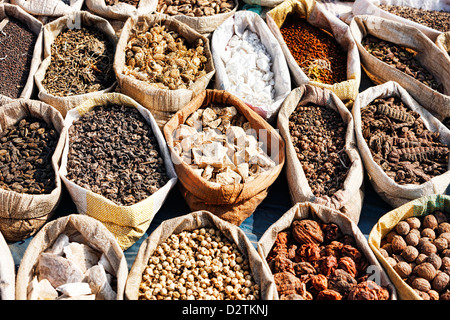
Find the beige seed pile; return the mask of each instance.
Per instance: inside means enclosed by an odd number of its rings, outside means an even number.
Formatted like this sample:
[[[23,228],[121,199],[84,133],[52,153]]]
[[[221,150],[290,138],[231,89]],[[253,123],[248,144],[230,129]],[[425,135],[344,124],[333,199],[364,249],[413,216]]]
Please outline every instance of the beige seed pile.
[[[173,234],[164,242],[157,246],[144,271],[139,291],[139,300],[255,300],[259,298],[259,287],[252,278],[248,259],[240,253],[236,245],[228,240],[220,231],[213,228],[201,228],[190,231],[184,231],[178,234]]]

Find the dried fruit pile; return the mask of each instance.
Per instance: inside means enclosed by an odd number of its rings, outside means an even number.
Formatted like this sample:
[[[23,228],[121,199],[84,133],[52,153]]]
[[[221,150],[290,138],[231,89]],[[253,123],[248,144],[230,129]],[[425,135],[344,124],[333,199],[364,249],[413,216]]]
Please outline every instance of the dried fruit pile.
[[[49,94],[62,97],[88,93],[103,90],[111,86],[115,80],[115,75],[113,69],[114,51],[114,47],[108,40],[105,34],[93,27],[82,27],[80,28],[66,29],[59,33],[51,47],[51,61],[46,71],[42,84]]]
[[[286,19],[280,29],[283,38],[292,55],[305,74],[312,80],[327,84],[333,84],[347,80],[347,54],[340,46],[336,40],[328,33],[311,25],[304,19],[291,14]]]
[[[19,98],[27,81],[32,58],[37,36],[18,20],[12,17],[8,17],[2,20],[2,23],[9,21],[2,27],[0,27],[0,94],[5,95],[11,98]]]
[[[51,160],[59,138],[59,134],[52,126],[41,119],[32,117],[28,117],[21,120],[14,125],[3,129],[3,131],[0,135],[0,188],[21,193],[36,194],[48,194],[56,187],[55,180],[55,174]]]
[[[448,146],[440,142],[440,132],[432,132],[426,128],[418,113],[410,111],[397,96],[384,99],[380,98],[376,99],[367,106],[361,109],[362,134],[371,152],[373,159],[385,172],[391,178],[398,184],[421,184],[436,176],[443,174],[448,170],[449,156],[450,150]]]
[[[231,242],[223,235],[221,231],[214,228],[201,228],[190,231],[184,231],[177,234],[173,234],[164,242],[158,245],[150,258],[143,274],[139,290],[139,300],[160,300],[164,299],[179,300],[253,300],[259,299],[260,291],[259,285],[254,282],[248,259],[240,253],[236,244]]]
[[[294,111],[289,118],[289,129],[293,145],[306,177],[309,185],[314,195],[318,197],[326,195],[331,196],[337,191],[341,189],[346,177],[351,164],[345,150],[346,125],[343,121],[339,113],[329,108],[309,103],[305,105],[299,105]]]
[[[422,298],[426,300],[450,300],[450,214],[439,210],[436,210],[425,216],[407,218],[401,221],[382,239],[379,251],[402,279]]]
[[[421,64],[415,57],[417,53],[413,49],[402,47],[391,42],[383,40],[371,35],[368,35],[362,39],[361,43],[368,52],[380,60],[392,66],[426,85],[434,90],[443,93],[443,85],[437,81],[431,73],[424,67]]]
[[[271,159],[263,149],[262,143],[258,141],[257,135],[253,134],[249,122],[234,106],[222,106],[212,104],[196,111],[190,117],[174,131],[174,149],[185,162],[191,165],[192,169],[199,175],[209,181],[225,185],[228,184],[249,182],[253,180],[259,175],[270,170],[275,166],[275,162]]]
[[[290,228],[278,233],[277,238],[266,259],[273,274],[280,299],[286,300],[389,300],[389,291],[368,278],[366,271],[368,264],[366,257],[358,248],[353,236],[342,234],[339,226],[334,223],[324,223],[311,219],[294,220]]]
[[[235,2],[231,0],[159,0],[156,11],[162,13],[167,14],[171,16],[182,15],[193,17],[197,17],[210,16],[229,12],[233,10],[235,6]]]
[[[148,197],[160,189],[169,180],[165,168],[164,161],[161,155],[157,140],[150,126],[136,108],[117,105],[109,105],[96,107],[73,122],[69,129],[69,149],[67,167],[67,179],[71,180],[78,185],[103,196],[119,205],[132,205]]]
[[[125,67],[123,71],[124,75],[129,75],[139,80],[144,81],[161,89],[187,89],[191,85],[199,78],[206,75],[205,65],[207,58],[204,53],[205,49],[205,44],[200,37],[192,44],[187,43],[186,39],[174,31],[167,30],[165,25],[155,25],[150,27],[144,24],[135,26],[131,33],[130,37],[125,50],[126,60]]]

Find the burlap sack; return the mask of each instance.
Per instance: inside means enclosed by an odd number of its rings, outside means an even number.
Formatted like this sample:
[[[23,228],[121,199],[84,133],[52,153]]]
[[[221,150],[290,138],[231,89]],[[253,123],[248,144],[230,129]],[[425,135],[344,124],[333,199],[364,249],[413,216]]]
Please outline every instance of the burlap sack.
[[[26,249],[21,261],[17,274],[16,285],[16,300],[28,300],[28,287],[34,276],[40,254],[50,248],[61,234],[66,234],[70,240],[83,243],[104,254],[115,272],[114,276],[117,284],[116,293],[117,293],[116,300],[124,300],[124,291],[128,274],[128,269],[126,260],[123,252],[113,235],[104,225],[95,219],[84,215],[76,214],[72,214],[61,217],[46,224],[33,238]]]
[[[195,96],[205,90],[214,74],[215,70],[209,45],[209,40],[185,24],[169,16],[158,14],[151,14],[128,19],[123,27],[117,47],[114,62],[114,69],[118,83],[121,92],[131,97],[151,111],[161,130],[166,122],[179,110]],[[205,42],[205,49],[204,53],[208,60],[205,67],[207,74],[197,80],[187,89],[182,89],[172,90],[156,88],[148,83],[136,79],[123,73],[125,66],[125,49],[132,33],[134,27],[143,24],[145,29],[139,32],[144,32],[156,24],[165,25],[167,29],[175,31],[185,39],[190,44],[200,37]]]
[[[361,76],[360,60],[358,50],[350,32],[348,25],[343,22],[323,8],[323,6],[314,0],[286,0],[269,11],[266,15],[266,21],[268,26],[280,44],[290,70],[293,80],[297,87],[304,84],[310,84],[333,91],[341,100],[353,100],[358,93]],[[285,42],[281,34],[280,29],[288,14],[296,14],[306,19],[312,26],[320,28],[329,32],[347,53],[347,80],[342,82],[330,85],[315,81],[310,80],[297,63]]]
[[[435,194],[445,194],[450,182],[450,170],[441,175],[436,176],[427,182],[420,185],[407,184],[401,185],[397,183],[387,175],[381,167],[374,161],[369,148],[362,135],[361,110],[375,99],[378,98],[397,97],[401,99],[406,107],[419,113],[427,129],[440,133],[440,141],[450,147],[450,130],[447,128],[414,99],[405,89],[395,82],[390,81],[380,85],[369,88],[358,95],[354,103],[352,112],[355,125],[355,131],[358,148],[370,181],[374,188],[381,198],[395,208],[412,200],[425,196]]]
[[[216,71],[214,85],[216,89],[223,90],[231,92],[230,87],[229,75],[226,70],[222,58],[229,41],[235,34],[241,36],[247,30],[256,33],[272,59],[272,65],[271,70],[274,74],[274,86],[275,92],[273,101],[270,105],[262,106],[252,106],[249,102],[244,100],[250,107],[270,123],[274,122],[281,104],[291,90],[291,82],[289,70],[281,48],[278,42],[271,32],[262,18],[257,14],[251,11],[239,11],[226,20],[214,31],[211,40],[211,48]]]
[[[15,300],[15,265],[13,257],[6,241],[0,231],[0,300]]]
[[[43,40],[42,23],[31,15],[19,7],[11,4],[5,3],[0,3],[0,22],[7,17],[15,18],[20,21],[28,27],[30,31],[37,35],[37,37],[33,52],[33,56],[30,64],[28,77],[25,85],[19,97],[10,97],[13,98],[31,98],[34,91],[34,75],[37,71],[41,61],[41,57],[43,49]]]
[[[158,245],[164,242],[173,234],[177,234],[183,231],[190,231],[204,227],[207,228],[213,227],[219,230],[232,242],[236,243],[240,252],[248,259],[253,278],[260,287],[260,300],[273,300],[276,295],[276,288],[272,277],[269,270],[264,263],[253,245],[245,234],[240,228],[221,219],[207,211],[197,211],[182,216],[163,221],[142,243],[140,247],[130,271],[126,285],[125,292],[126,299],[131,300],[138,300],[139,287],[142,280],[142,275],[149,260]]]
[[[226,91],[216,90],[205,90],[179,111],[168,121],[164,128],[164,135],[171,152],[173,162],[180,182],[179,186],[185,199],[192,211],[207,210],[227,221],[239,226],[244,220],[250,216],[267,195],[268,189],[276,179],[280,173],[285,161],[284,142],[273,127],[240,100]],[[277,165],[270,170],[260,175],[248,183],[222,185],[210,182],[195,173],[189,164],[185,163],[173,149],[173,134],[177,127],[181,124],[195,111],[210,104],[215,103],[222,105],[230,105],[236,107],[250,123],[251,128],[255,130],[264,146],[263,148]]]
[[[32,0],[10,0],[11,4],[17,5],[18,6],[34,16],[46,16],[57,17],[65,15],[71,13],[75,11],[80,11],[85,0],[71,0],[70,4],[66,4],[63,0],[38,0],[40,1]]]
[[[290,93],[281,106],[278,116],[277,127],[286,145],[286,174],[292,203],[303,202],[307,201],[322,204],[336,210],[339,210],[355,223],[359,221],[364,196],[363,187],[364,170],[362,161],[357,148],[352,115],[348,109],[338,97],[331,91],[310,85],[304,85],[295,89]],[[317,198],[312,192],[292,142],[289,127],[289,118],[299,104],[304,105],[311,103],[321,106],[325,106],[338,112],[347,125],[345,151],[351,163],[348,173],[343,184],[342,188],[330,197],[325,195]]]
[[[449,58],[450,60],[450,32],[446,32],[439,35],[436,40],[436,44],[438,47],[439,48],[445,52]]]
[[[152,115],[149,111],[132,99],[122,94],[116,93],[106,93],[104,94],[87,100],[75,108],[69,111],[65,119],[65,124],[68,130],[74,121],[96,106],[115,104],[123,105],[131,108],[135,108],[143,115],[147,122],[151,127],[158,142],[161,156],[164,160],[166,172],[169,178],[168,182],[156,192],[147,198],[133,205],[127,206],[121,206],[116,204],[110,200],[99,194],[94,193],[78,185],[67,178],[67,167],[70,135],[66,136],[66,146],[63,152],[61,166],[59,174],[69,192],[71,197],[77,208],[78,213],[85,214],[102,222],[116,237],[119,244],[124,251],[135,243],[146,231],[155,215],[161,207],[170,191],[175,185],[177,181],[177,176],[175,172],[165,140]]]
[[[415,216],[416,217],[422,217],[433,212],[435,210],[440,210],[448,213],[450,206],[450,196],[446,195],[435,195],[425,196],[406,203],[382,216],[374,226],[371,231],[368,238],[368,244],[375,255],[385,270],[396,289],[399,299],[404,300],[423,300],[414,291],[397,273],[379,251],[382,239],[392,230],[393,230],[399,221]]]
[[[66,138],[66,132],[63,119],[58,111],[47,104],[39,101],[26,99],[18,99],[4,105],[0,109],[0,134],[3,129],[17,123],[22,119],[29,116],[37,117],[52,125],[60,135],[58,143],[51,159],[52,166],[55,174],[55,188],[48,194],[36,195],[11,191],[0,188],[0,230],[7,241],[18,241],[26,239],[40,229],[52,215],[59,204],[61,198],[62,186],[58,173],[62,152]]]
[[[151,13],[155,11],[157,4],[158,0],[140,0],[138,6],[136,7],[132,5],[125,2],[119,2],[114,5],[107,5],[105,0],[85,0],[86,6],[91,12],[107,19],[122,20],[128,19],[128,17]]]
[[[338,225],[340,230],[343,234],[347,234],[355,238],[357,249],[362,252],[367,259],[369,263],[367,271],[370,274],[369,279],[388,289],[391,300],[397,300],[397,293],[394,286],[380,264],[369,246],[365,237],[356,224],[340,212],[319,204],[307,202],[296,204],[286,212],[273,224],[266,230],[258,242],[257,247],[258,252],[264,261],[268,269],[269,267],[266,261],[267,257],[275,242],[278,233],[291,227],[294,220],[315,219],[327,223],[334,223]],[[275,299],[279,300],[278,291],[277,293]]]
[[[394,5],[410,7],[436,11],[450,11],[450,4],[439,0],[423,0],[419,1],[415,0],[355,0],[355,1],[352,7],[352,12],[354,16],[361,15],[371,15],[399,22],[405,25],[411,26],[420,30],[421,31],[434,42],[441,32],[434,29],[413,21],[388,12],[378,7],[380,5]]]
[[[355,16],[350,24],[350,28],[359,50],[362,66],[369,78],[376,84],[381,84],[387,81],[394,81],[398,83],[411,94],[413,98],[420,102],[435,116],[441,121],[450,116],[450,83],[447,78],[450,73],[450,64],[448,59],[443,52],[436,47],[430,39],[417,29],[394,21],[384,19],[374,16]],[[368,34],[370,34],[381,39],[394,43],[398,45],[410,48],[417,52],[416,59],[435,77],[438,82],[443,84],[444,94],[432,89],[426,85],[401,71],[383,62],[365,50],[361,44],[362,39]]]
[[[39,91],[38,98],[54,107],[65,117],[67,112],[81,103],[86,100],[100,95],[106,92],[112,91],[115,87],[115,83],[106,89],[95,92],[60,97],[48,93],[42,83],[45,77],[48,68],[51,62],[51,47],[57,36],[64,30],[68,28],[79,28],[83,26],[95,27],[106,35],[109,40],[115,47],[117,42],[117,37],[114,30],[111,25],[107,20],[85,11],[80,11],[67,14],[45,25],[43,30],[44,38],[44,49],[43,60],[38,69],[35,75],[35,82]]]

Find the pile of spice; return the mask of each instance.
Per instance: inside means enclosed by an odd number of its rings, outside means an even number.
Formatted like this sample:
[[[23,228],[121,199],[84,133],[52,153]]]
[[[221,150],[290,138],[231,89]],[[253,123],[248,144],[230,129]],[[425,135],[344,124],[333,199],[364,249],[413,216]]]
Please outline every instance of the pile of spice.
[[[114,45],[108,40],[106,35],[95,27],[82,27],[79,29],[65,29],[58,34],[51,46],[51,61],[46,71],[42,84],[49,94],[61,97],[70,96],[103,90],[111,86],[115,80],[115,75],[113,70],[114,50]]]
[[[150,258],[142,276],[142,280],[139,290],[139,300],[259,300],[260,290],[259,285],[255,283],[252,275],[248,258],[241,254],[236,244],[224,236],[220,230],[213,228],[201,228],[190,231],[184,231],[177,234],[173,234],[164,242],[158,245]]]
[[[54,152],[59,139],[59,134],[52,126],[41,119],[30,117],[26,117],[14,125],[3,129],[3,131],[0,135],[0,188],[21,193],[36,194],[48,194],[56,187],[55,178],[55,173],[51,161]]]
[[[289,129],[294,149],[301,164],[309,185],[314,195],[318,197],[323,196],[331,196],[337,191],[341,189],[346,178],[351,164],[345,149],[346,124],[343,121],[339,113],[329,108],[309,103],[305,105],[299,105],[294,111],[289,118]]]
[[[136,108],[117,105],[108,105],[106,106],[98,106],[75,121],[69,129],[69,148],[67,168],[67,178],[78,185],[103,196],[119,205],[132,205],[147,198],[164,186],[169,179],[167,175],[157,140],[150,126]]]
[[[106,5],[112,6],[120,3],[124,3],[132,5],[135,7],[138,7],[140,0],[105,0]]]
[[[138,25],[133,28],[125,50],[126,61],[123,73],[139,80],[144,81],[158,88],[171,90],[182,89],[187,89],[191,85],[199,78],[206,75],[205,65],[207,61],[205,54],[205,44],[203,39],[199,38],[191,45],[187,43],[186,39],[174,31],[166,29],[166,25],[159,25],[157,24],[145,30],[139,30],[140,26]]]
[[[379,5],[379,8],[390,13],[412,21],[423,25],[442,32],[446,32],[450,31],[450,12],[433,10],[428,10],[417,8],[405,6],[389,5]]]
[[[28,79],[32,58],[37,36],[23,24],[18,20],[12,17],[5,17],[0,24],[0,94],[13,98],[19,98]]]
[[[311,80],[320,82],[326,84],[332,84],[341,82],[347,80],[347,54],[330,34],[325,31],[315,27],[308,23],[306,19],[290,14],[287,17],[280,29],[283,38],[293,57],[304,72]]]
[[[440,142],[440,132],[432,132],[426,128],[419,114],[407,108],[399,98],[393,97],[376,99],[361,110],[362,134],[371,152],[373,159],[385,172],[391,178],[398,184],[421,184],[433,178],[446,172],[448,168],[450,150],[448,146]]]
[[[439,83],[431,73],[424,67],[421,64],[415,57],[417,53],[414,50],[397,45],[391,42],[380,39],[372,35],[368,35],[363,38],[361,43],[368,52],[380,60],[392,66],[426,85],[434,90],[443,93],[443,85]]]
[[[225,13],[232,11],[235,6],[235,2],[232,0],[159,0],[156,11],[162,13],[167,14],[171,16],[182,15],[193,17],[211,16],[213,15]]]
[[[369,279],[369,274],[367,273],[368,261],[363,252],[358,249],[355,238],[351,235],[342,233],[338,225],[334,223],[325,223],[313,219],[293,220],[290,227],[278,233],[276,240],[266,259],[273,274],[276,287],[281,300],[389,300],[389,292],[386,288]]]

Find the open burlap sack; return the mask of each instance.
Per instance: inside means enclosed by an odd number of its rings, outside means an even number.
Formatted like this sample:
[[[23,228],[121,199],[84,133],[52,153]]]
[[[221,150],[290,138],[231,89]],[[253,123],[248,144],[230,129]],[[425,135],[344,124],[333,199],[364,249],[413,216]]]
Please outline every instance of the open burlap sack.
[[[114,69],[120,90],[124,94],[129,96],[151,111],[161,130],[166,122],[179,110],[194,97],[204,90],[208,85],[215,72],[214,65],[209,45],[209,40],[185,24],[171,17],[160,14],[150,14],[137,17],[130,17],[123,27],[117,46],[114,62]],[[206,75],[198,79],[187,89],[178,89],[174,90],[164,89],[160,89],[148,83],[122,73],[126,65],[125,49],[130,38],[133,34],[134,28],[138,28],[139,32],[145,32],[156,24],[165,25],[167,29],[177,32],[179,35],[185,38],[188,44],[192,44],[200,37],[205,44],[204,54],[208,60],[205,67]]]
[[[394,286],[386,273],[383,269],[369,246],[365,237],[356,224],[340,212],[325,206],[308,202],[296,204],[286,212],[273,224],[266,230],[258,242],[257,247],[258,252],[264,261],[266,266],[270,270],[266,260],[276,240],[278,233],[291,227],[292,223],[296,220],[313,219],[326,223],[334,223],[338,225],[341,232],[348,235],[352,236],[355,240],[358,249],[367,259],[369,263],[367,271],[370,274],[369,279],[388,289],[391,300],[397,300],[397,293]],[[278,291],[275,298],[279,299]]]
[[[450,206],[450,196],[433,194],[434,195],[425,196],[406,203],[382,216],[374,226],[371,231],[368,238],[368,244],[390,278],[396,289],[399,299],[404,300],[423,300],[398,274],[380,252],[381,242],[389,232],[393,230],[399,221],[404,220],[410,217],[422,217],[436,210],[440,210],[448,213]]]
[[[433,42],[417,29],[398,22],[377,17],[365,15],[365,16],[355,16],[350,24],[350,28],[359,50],[362,66],[369,78],[376,84],[381,84],[388,81],[394,81],[398,83],[435,116],[441,121],[450,116],[450,83],[447,78],[450,73],[450,63],[448,58]],[[369,34],[376,37],[416,51],[417,55],[415,57],[436,79],[438,83],[442,83],[444,90],[444,94],[432,89],[428,86],[392,66],[380,60],[368,52],[361,44],[362,39]]]
[[[131,98],[119,93],[105,93],[105,94],[89,99],[84,102],[77,107],[69,111],[64,121],[68,131],[74,121],[97,106],[112,104],[117,104],[137,109],[144,117],[151,128],[158,142],[161,157],[163,158],[167,175],[170,179],[164,186],[147,198],[139,202],[129,206],[123,206],[119,205],[99,194],[97,194],[78,185],[66,177],[67,173],[68,152],[70,147],[69,139],[71,138],[68,133],[66,137],[66,145],[63,151],[60,171],[58,172],[68,190],[72,199],[76,205],[78,213],[85,214],[102,222],[116,237],[119,244],[124,251],[135,243],[147,230],[152,220],[166,199],[170,191],[175,185],[177,181],[177,176],[164,138],[151,113]]]
[[[15,300],[15,265],[13,257],[7,243],[4,238],[0,231],[0,300]]]
[[[65,15],[71,13],[75,11],[80,11],[85,0],[71,0],[69,4],[67,4],[62,0],[10,0],[11,4],[17,5],[29,13],[35,16],[44,16],[57,17]]]
[[[371,15],[399,22],[405,25],[411,26],[420,30],[421,31],[434,42],[441,32],[439,31],[408,19],[404,18],[377,7],[380,5],[388,5],[403,6],[435,11],[450,11],[450,4],[439,0],[423,0],[419,1],[415,0],[355,0],[355,1],[352,7],[352,12],[354,16],[361,15]]]
[[[433,177],[432,179],[420,185],[408,184],[401,185],[397,183],[387,175],[381,167],[374,161],[369,148],[362,134],[361,110],[377,98],[397,97],[401,99],[405,106],[411,110],[419,113],[427,129],[440,133],[440,141],[450,147],[450,130],[446,127],[421,105],[403,88],[395,82],[390,81],[383,84],[369,88],[359,94],[354,102],[352,112],[355,125],[355,132],[358,148],[370,181],[376,191],[380,196],[384,200],[394,207],[398,207],[412,200],[425,196],[435,194],[445,194],[448,189],[450,181],[450,170],[441,175]]]
[[[164,128],[164,135],[171,152],[173,162],[180,182],[179,186],[185,199],[192,211],[207,210],[227,221],[239,226],[244,220],[250,216],[267,195],[268,189],[276,179],[280,173],[285,161],[284,142],[277,132],[260,116],[239,99],[225,91],[217,90],[205,90],[197,96],[169,120]],[[263,143],[263,148],[276,164],[272,169],[259,175],[249,183],[237,183],[224,185],[207,181],[193,170],[190,165],[184,162],[174,149],[173,134],[179,125],[185,123],[186,119],[197,109],[210,105],[212,103],[220,105],[233,106],[249,121],[251,128],[255,130],[259,137],[259,141]]]
[[[0,21],[4,20],[5,18],[10,17],[15,18],[28,27],[30,31],[37,35],[37,37],[33,52],[33,56],[30,65],[26,83],[19,97],[18,98],[31,98],[34,91],[34,76],[38,69],[41,61],[41,57],[43,49],[43,38],[42,23],[31,15],[19,7],[11,4],[5,3],[0,3]],[[16,98],[18,97],[10,97],[12,98]]]
[[[360,60],[358,50],[350,32],[348,25],[335,16],[331,14],[319,3],[314,0],[286,0],[281,3],[269,11],[266,15],[266,21],[268,26],[280,44],[290,70],[294,83],[298,86],[305,84],[310,84],[333,91],[341,100],[353,100],[358,93],[361,76]],[[295,14],[306,19],[312,26],[323,29],[331,34],[347,54],[347,80],[342,82],[331,85],[311,80],[308,77],[295,60],[281,34],[280,29],[289,14]]]
[[[137,7],[134,6],[125,2],[119,2],[113,5],[107,5],[105,0],[85,0],[86,6],[91,12],[107,19],[122,20],[128,19],[128,17],[151,13],[155,11],[157,4],[158,0],[140,0]]]
[[[69,240],[89,245],[93,249],[105,255],[115,274],[114,275],[116,282],[116,300],[123,300],[125,287],[128,274],[128,266],[123,252],[112,233],[100,222],[88,216],[77,214],[72,214],[61,217],[46,224],[33,238],[26,249],[21,261],[17,274],[16,285],[16,300],[28,300],[28,287],[34,276],[36,267],[38,263],[39,256],[48,249],[50,249],[60,235],[65,234],[69,236]]]
[[[249,261],[252,276],[254,280],[260,287],[260,300],[273,300],[277,293],[275,285],[272,277],[270,271],[262,260],[255,248],[243,231],[238,227],[223,220],[208,211],[196,211],[182,216],[163,221],[142,243],[137,254],[128,276],[125,291],[125,297],[129,300],[138,300],[139,288],[142,279],[142,275],[147,265],[150,258],[158,245],[164,242],[173,234],[177,234],[183,231],[190,231],[201,228],[216,228],[221,231],[224,236],[237,245],[239,250]]]
[[[356,139],[354,131],[354,124],[352,116],[349,110],[337,96],[329,90],[320,88],[310,85],[303,85],[291,91],[281,106],[278,116],[277,127],[286,145],[286,174],[292,203],[303,202],[307,201],[322,204],[336,210],[339,210],[350,218],[354,223],[358,223],[360,216],[364,196],[363,187],[363,183],[364,171],[363,164],[356,145]],[[321,106],[325,106],[338,112],[347,126],[345,140],[345,152],[350,160],[351,164],[344,182],[342,188],[335,193],[330,197],[325,195],[317,198],[312,192],[292,142],[289,126],[289,119],[291,115],[299,105],[304,105],[311,103]]]
[[[91,98],[113,90],[115,86],[115,83],[105,89],[100,91],[61,97],[48,93],[42,83],[46,75],[46,72],[51,62],[51,47],[57,37],[60,33],[68,28],[92,27],[96,28],[106,35],[110,42],[115,48],[117,41],[117,37],[114,30],[109,22],[105,19],[92,14],[86,11],[80,11],[67,14],[45,25],[43,30],[44,46],[43,60],[40,65],[35,75],[35,82],[39,91],[38,98],[54,107],[65,117],[67,112],[84,101]]]
[[[59,140],[51,159],[52,166],[55,174],[55,188],[48,194],[44,194],[36,195],[11,191],[0,188],[0,230],[7,241],[18,241],[23,240],[32,235],[43,226],[52,215],[59,204],[61,198],[62,186],[61,180],[58,175],[59,166],[66,138],[66,131],[64,125],[64,121],[59,112],[46,103],[39,101],[27,99],[18,99],[4,105],[0,109],[0,133],[6,128],[17,123],[22,119],[29,116],[39,118],[52,125],[59,134]]]
[[[252,105],[247,101],[241,97],[249,106],[270,123],[274,123],[281,104],[291,90],[291,82],[289,70],[281,48],[278,42],[262,18],[257,14],[251,11],[243,11],[237,12],[226,20],[215,30],[211,39],[211,48],[216,71],[214,85],[216,89],[223,90],[231,92],[230,77],[221,58],[225,55],[225,50],[230,39],[235,35],[242,36],[246,30],[257,34],[262,44],[263,44],[271,58],[272,67],[269,70],[274,73],[274,83],[273,87],[275,91],[272,103],[268,105],[260,106]],[[246,80],[250,83],[252,79]]]

